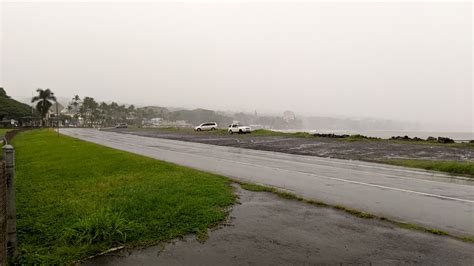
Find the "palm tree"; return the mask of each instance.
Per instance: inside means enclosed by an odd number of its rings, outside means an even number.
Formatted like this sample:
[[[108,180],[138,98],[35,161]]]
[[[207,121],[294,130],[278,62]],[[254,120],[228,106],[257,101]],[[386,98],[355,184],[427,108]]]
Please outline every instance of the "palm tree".
[[[36,110],[41,114],[42,120],[42,124],[40,125],[44,126],[46,123],[46,117],[49,110],[52,105],[52,102],[56,102],[56,97],[55,97],[53,92],[49,89],[44,90],[40,88],[39,88],[35,91],[37,91],[38,95],[34,97],[33,97],[31,102],[33,103],[37,102],[36,105]]]
[[[72,105],[74,106],[74,110],[76,113],[78,109],[78,105],[79,105],[81,100],[79,96],[80,95],[75,95],[72,99]]]

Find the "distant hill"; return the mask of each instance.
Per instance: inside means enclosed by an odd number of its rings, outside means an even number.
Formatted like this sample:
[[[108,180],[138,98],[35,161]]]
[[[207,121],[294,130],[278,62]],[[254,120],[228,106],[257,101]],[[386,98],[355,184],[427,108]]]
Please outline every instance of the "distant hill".
[[[32,108],[28,105],[15,100],[9,97],[4,89],[0,87],[0,120],[7,119],[18,119],[25,116],[31,116],[32,112]]]
[[[217,122],[220,126],[225,127],[233,121],[232,117],[227,116],[218,112],[212,110],[200,109],[189,110],[178,108],[172,109],[163,107],[155,106],[145,106],[137,109],[141,112],[143,118],[149,119],[158,117],[166,120],[173,121],[177,121],[182,120],[193,125],[198,125],[204,122]]]

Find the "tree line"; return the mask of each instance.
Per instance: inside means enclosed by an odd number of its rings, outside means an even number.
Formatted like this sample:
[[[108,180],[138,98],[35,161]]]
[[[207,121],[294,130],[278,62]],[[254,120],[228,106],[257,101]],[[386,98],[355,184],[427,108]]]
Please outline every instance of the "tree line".
[[[221,127],[225,127],[229,124],[236,120],[246,124],[257,124],[279,129],[285,129],[298,128],[302,126],[301,120],[298,119],[286,120],[282,117],[272,116],[261,116],[254,114],[237,113],[232,115],[216,111],[203,109],[185,110],[179,110],[171,111],[164,107],[152,106],[142,107],[138,108],[133,105],[128,106],[114,102],[109,103],[96,101],[93,97],[87,97],[82,98],[78,95],[74,95],[71,99],[67,106],[67,112],[59,114],[60,120],[65,122],[66,125],[71,125],[87,127],[105,127],[114,126],[120,123],[126,123],[130,125],[142,126],[144,121],[154,118],[160,118],[166,121],[175,121],[182,120],[188,123],[195,125],[205,122],[217,122]],[[48,115],[48,111],[57,100],[53,92],[49,89],[44,90],[39,88],[37,91],[38,95],[32,98],[32,102],[36,104],[36,109],[41,116],[43,125],[49,126]]]
[[[104,102],[97,103],[92,97],[85,97],[82,100],[79,95],[74,95],[68,105],[66,114],[63,113],[59,114],[59,119],[69,124],[80,125],[88,127],[101,126],[112,126],[118,123],[126,123],[141,124],[143,113],[132,105],[127,107],[124,105],[120,105],[115,102],[108,104]],[[32,97],[31,101],[34,105],[37,112],[41,118],[41,126],[51,126],[51,117],[57,117],[58,114],[54,114],[55,110],[50,110],[54,103],[58,104],[57,100],[53,92],[49,89],[43,89],[39,88],[36,90],[37,95]]]
[[[137,125],[141,125],[144,116],[144,112],[133,105],[127,106],[119,104],[115,102],[108,104],[105,102],[97,102],[93,97],[84,97],[81,101],[80,95],[75,95],[72,99],[67,108],[72,117],[70,119],[72,123],[78,123],[81,119],[81,125],[86,127],[107,126],[113,126],[119,123],[124,123]]]

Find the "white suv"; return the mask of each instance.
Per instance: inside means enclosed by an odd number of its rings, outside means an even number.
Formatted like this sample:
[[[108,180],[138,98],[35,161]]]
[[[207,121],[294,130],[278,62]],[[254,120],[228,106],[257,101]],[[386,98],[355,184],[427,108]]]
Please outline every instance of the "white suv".
[[[197,131],[215,130],[219,127],[218,126],[217,123],[213,122],[208,122],[206,123],[200,124],[200,125],[195,127],[194,130]]]
[[[251,133],[251,128],[247,126],[243,126],[236,124],[231,124],[230,126],[229,124],[228,132],[231,134],[236,133],[240,133],[244,134],[247,133]]]

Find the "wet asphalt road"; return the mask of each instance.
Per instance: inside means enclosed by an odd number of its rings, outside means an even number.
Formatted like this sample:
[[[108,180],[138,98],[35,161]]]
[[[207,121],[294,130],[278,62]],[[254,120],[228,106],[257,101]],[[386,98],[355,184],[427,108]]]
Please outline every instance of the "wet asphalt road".
[[[245,149],[146,137],[87,129],[61,129],[63,134],[118,149],[214,173],[220,174],[243,181],[268,185],[287,190],[306,198],[313,199],[336,205],[337,204],[375,214],[403,222],[413,223],[463,236],[474,236],[474,182],[463,178],[454,178],[438,173],[388,166],[357,161],[349,161]]]

